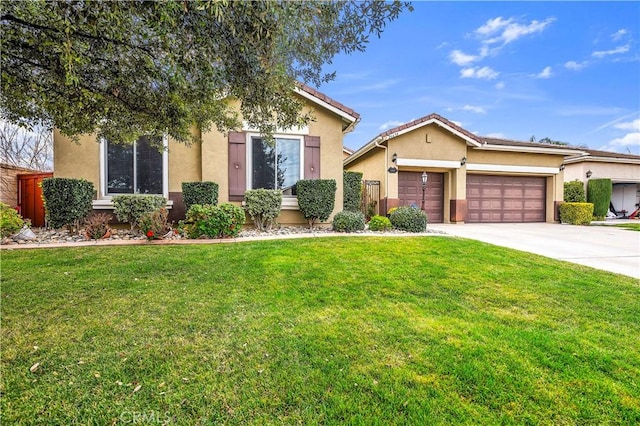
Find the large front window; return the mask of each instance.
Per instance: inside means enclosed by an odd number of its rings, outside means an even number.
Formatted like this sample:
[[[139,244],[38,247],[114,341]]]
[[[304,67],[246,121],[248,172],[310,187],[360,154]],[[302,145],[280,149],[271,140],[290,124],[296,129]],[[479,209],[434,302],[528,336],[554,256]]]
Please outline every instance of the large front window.
[[[301,179],[301,138],[293,138],[275,137],[275,144],[269,144],[259,137],[251,137],[252,166],[251,185],[251,189],[281,189],[284,195],[295,195],[295,190],[294,186],[297,181]]]
[[[154,141],[146,137],[141,137],[132,145],[124,145],[106,141],[106,191],[108,195],[123,194],[163,194],[163,154],[158,147],[163,145],[161,140]]]

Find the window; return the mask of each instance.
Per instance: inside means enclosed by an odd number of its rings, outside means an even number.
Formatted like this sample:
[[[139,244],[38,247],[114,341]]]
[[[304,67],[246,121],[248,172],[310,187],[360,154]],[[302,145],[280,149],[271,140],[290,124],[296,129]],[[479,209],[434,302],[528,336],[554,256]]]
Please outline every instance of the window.
[[[106,195],[125,194],[164,194],[165,168],[165,161],[166,153],[159,150],[158,145],[164,142],[145,137],[141,137],[132,145],[126,145],[105,141],[106,149]]]
[[[302,139],[295,137],[275,137],[275,142],[273,146],[266,143],[259,137],[251,137],[250,152],[251,158],[249,162],[251,165],[249,181],[252,189],[281,189],[284,195],[295,196],[295,183],[302,178]]]

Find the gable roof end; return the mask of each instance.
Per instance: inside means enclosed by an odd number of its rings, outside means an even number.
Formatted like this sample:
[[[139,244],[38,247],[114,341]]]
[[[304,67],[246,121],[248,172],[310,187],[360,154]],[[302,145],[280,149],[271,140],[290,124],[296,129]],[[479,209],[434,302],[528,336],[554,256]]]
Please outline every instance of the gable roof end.
[[[353,130],[360,120],[360,114],[354,110],[303,83],[299,83],[299,85],[295,87],[294,91],[303,97],[319,105],[340,116],[343,120],[343,133],[347,133]]]

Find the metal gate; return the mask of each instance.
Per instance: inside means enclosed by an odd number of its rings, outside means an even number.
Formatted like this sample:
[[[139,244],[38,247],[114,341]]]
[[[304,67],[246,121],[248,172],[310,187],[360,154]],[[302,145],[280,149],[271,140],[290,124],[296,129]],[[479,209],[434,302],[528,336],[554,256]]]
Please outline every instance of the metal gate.
[[[374,180],[364,180],[362,187],[363,192],[362,201],[362,212],[367,218],[371,218],[372,216],[380,214],[379,212],[380,190],[380,181]]]

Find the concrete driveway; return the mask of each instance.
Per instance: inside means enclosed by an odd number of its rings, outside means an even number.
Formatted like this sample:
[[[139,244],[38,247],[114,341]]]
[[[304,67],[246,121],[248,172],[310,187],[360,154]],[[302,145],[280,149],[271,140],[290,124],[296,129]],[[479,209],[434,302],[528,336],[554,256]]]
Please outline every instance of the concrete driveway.
[[[442,231],[452,235],[476,240],[533,253],[553,258],[625,275],[640,279],[640,232],[609,226],[577,226],[543,223],[528,223],[524,224],[428,224],[429,228]]]

